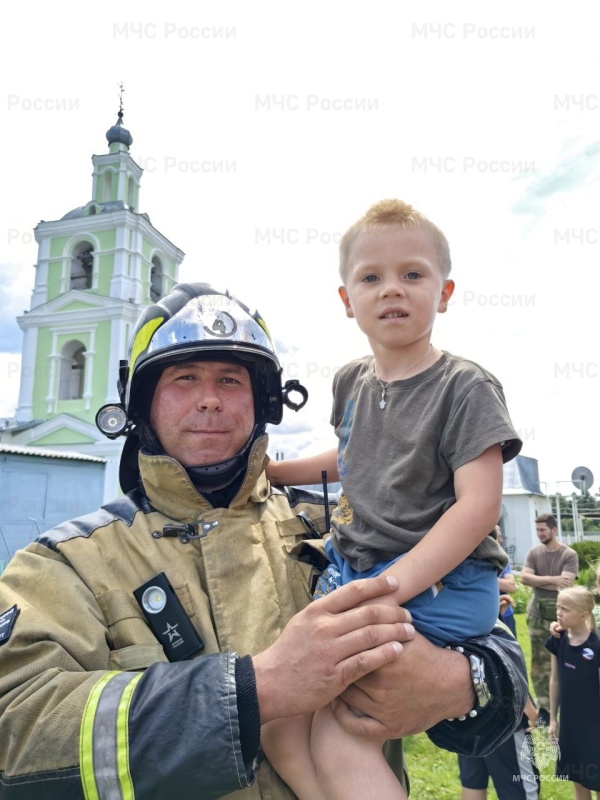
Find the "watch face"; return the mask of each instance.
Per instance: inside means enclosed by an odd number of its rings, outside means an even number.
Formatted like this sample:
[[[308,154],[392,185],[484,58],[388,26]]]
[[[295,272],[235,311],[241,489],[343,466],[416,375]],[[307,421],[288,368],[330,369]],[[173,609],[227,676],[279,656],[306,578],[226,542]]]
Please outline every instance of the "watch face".
[[[485,671],[483,659],[471,654],[469,657],[471,668],[471,675],[474,689],[476,694],[478,708],[484,708],[492,699],[485,677]]]

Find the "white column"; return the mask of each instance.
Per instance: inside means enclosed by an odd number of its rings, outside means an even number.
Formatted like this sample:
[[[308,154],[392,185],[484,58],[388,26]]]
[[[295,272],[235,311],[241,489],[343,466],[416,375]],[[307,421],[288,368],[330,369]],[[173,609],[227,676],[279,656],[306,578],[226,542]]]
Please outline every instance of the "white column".
[[[94,248],[93,253],[93,259],[92,282],[91,290],[97,290],[99,281],[99,267],[100,255],[96,248]]]
[[[50,372],[48,386],[48,392],[46,398],[46,413],[50,414],[55,411],[57,398],[57,379],[56,375],[58,363],[58,375],[60,379],[60,366],[61,356],[56,351],[57,337],[55,333],[53,333],[52,348],[52,352],[49,358],[50,364]]]
[[[85,383],[83,397],[85,401],[85,410],[88,411],[91,406],[91,400],[93,395],[92,390],[92,384],[93,366],[95,351],[95,329],[90,330],[90,336],[89,349],[86,350],[84,354],[85,362]]]
[[[44,304],[47,300],[48,263],[50,255],[50,238],[46,237],[39,243],[38,254],[38,262],[35,266],[36,271],[34,288],[32,294],[30,309],[36,308],[38,306]]]
[[[21,370],[19,400],[16,415],[17,422],[27,422],[32,420],[33,408],[33,396],[35,372],[37,341],[37,337],[38,331],[37,327],[29,327],[24,330],[24,338],[21,363]]]
[[[60,294],[66,293],[70,288],[71,264],[71,260],[72,260],[70,256],[64,256],[63,260],[61,278]]]
[[[119,375],[119,366],[120,360],[126,358],[126,350],[127,346],[126,335],[126,323],[123,319],[113,318],[111,322],[110,334],[107,393],[103,403],[114,403],[119,402],[117,387],[117,382]]]

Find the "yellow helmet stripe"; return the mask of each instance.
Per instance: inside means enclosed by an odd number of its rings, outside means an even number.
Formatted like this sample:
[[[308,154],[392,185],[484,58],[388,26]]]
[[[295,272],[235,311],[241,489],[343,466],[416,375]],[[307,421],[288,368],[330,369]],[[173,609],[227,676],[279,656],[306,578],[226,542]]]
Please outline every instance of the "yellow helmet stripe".
[[[164,322],[165,318],[163,316],[152,319],[143,325],[137,333],[134,341],[132,344],[129,366],[129,373],[128,380],[130,379],[137,360],[142,353],[146,350],[154,333],[160,325]]]
[[[273,339],[268,328],[266,323],[262,317],[257,313],[253,318],[260,326],[264,331],[273,346]]]

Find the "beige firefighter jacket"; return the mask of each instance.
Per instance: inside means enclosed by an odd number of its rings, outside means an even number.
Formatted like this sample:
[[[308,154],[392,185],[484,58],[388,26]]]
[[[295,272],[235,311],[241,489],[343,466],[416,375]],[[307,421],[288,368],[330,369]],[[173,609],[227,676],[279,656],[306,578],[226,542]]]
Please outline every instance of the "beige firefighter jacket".
[[[0,800],[39,800],[209,800],[225,796],[248,800],[287,800],[294,797],[264,761],[255,780],[254,765],[244,764],[239,737],[235,672],[237,655],[254,654],[269,646],[279,635],[290,617],[308,603],[318,569],[306,554],[320,551],[325,522],[323,506],[308,497],[297,503],[269,485],[263,473],[267,436],[254,443],[244,484],[228,508],[213,508],[195,489],[181,466],[168,456],[139,456],[143,487],[89,515],[58,526],[15,555],[0,579]],[[462,644],[483,659],[492,702],[472,720],[439,723],[427,733],[440,746],[473,756],[486,755],[508,736],[520,720],[527,690],[522,654],[513,638],[503,630]],[[191,660],[169,663],[132,593],[160,572],[165,572],[206,648]],[[401,741],[388,743],[388,759],[398,775],[402,775]]]
[[[167,664],[165,653],[148,626],[132,592],[160,572],[165,572],[206,647],[190,664],[205,660],[205,654],[257,654],[275,641],[290,618],[309,602],[316,567],[293,556],[307,537],[307,525],[297,516],[302,510],[322,534],[325,519],[322,505],[306,504],[292,509],[285,494],[271,488],[263,473],[267,436],[254,444],[245,481],[229,508],[213,508],[196,490],[182,467],[170,457],[140,455],[140,469],[145,493],[135,492],[84,518],[65,523],[16,554],[0,580],[0,613],[15,606],[17,615],[10,638],[0,649],[0,778],[7,797],[22,797],[18,790],[39,781],[35,797],[84,797],[74,787],[83,781],[87,796],[103,796],[117,780],[113,774],[98,786],[94,773],[102,762],[105,770],[129,772],[134,797],[219,797],[219,770],[229,771],[233,762],[239,775],[237,786],[246,786],[253,777],[245,774],[237,740],[230,729],[237,725],[231,655],[218,661],[218,670],[204,675],[213,685],[202,685],[202,672],[190,673],[184,686],[177,685],[183,664]],[[186,770],[190,765],[165,751],[183,749],[200,751],[207,740],[212,741],[208,761],[196,754],[196,764],[215,772],[216,793],[197,794],[198,776],[190,772],[188,791],[168,782],[172,795],[142,788],[144,771],[157,768],[144,760],[163,755],[170,769]],[[265,761],[259,769],[257,783],[231,795],[241,799],[294,797]],[[143,690],[157,694],[153,713],[145,715],[143,725],[126,717],[127,696],[135,709]],[[128,727],[130,743],[116,736],[100,745],[100,710],[106,719]],[[190,717],[196,692],[204,695],[210,720]],[[164,526],[176,523],[196,537],[184,542],[180,536],[164,535]],[[161,678],[138,682],[140,671],[162,662]],[[119,712],[110,706],[102,681],[119,697]],[[227,709],[225,713],[216,701],[217,692]],[[234,753],[222,759],[218,748]],[[121,684],[109,677],[114,670]],[[214,722],[222,712],[223,725]],[[170,715],[178,720],[173,731]]]

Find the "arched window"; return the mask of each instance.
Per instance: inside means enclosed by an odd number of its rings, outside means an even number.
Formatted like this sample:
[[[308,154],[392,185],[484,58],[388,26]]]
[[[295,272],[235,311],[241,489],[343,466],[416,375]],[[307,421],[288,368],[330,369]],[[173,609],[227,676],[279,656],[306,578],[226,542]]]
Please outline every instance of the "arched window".
[[[74,340],[67,343],[62,349],[60,356],[60,370],[58,400],[66,400],[80,399],[83,397],[85,374],[85,346],[79,341]]]
[[[152,265],[150,273],[150,300],[155,303],[163,296],[164,292],[163,282],[164,278],[162,264],[157,255],[152,258]]]
[[[77,246],[73,254],[71,261],[70,289],[86,290],[92,288],[93,266],[93,246],[88,242],[80,242]]]

